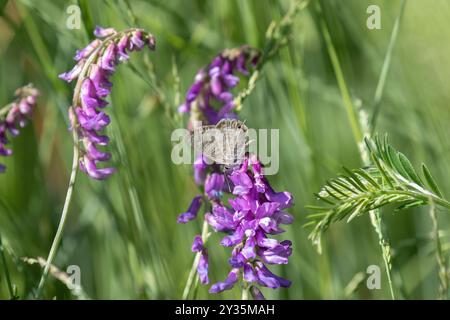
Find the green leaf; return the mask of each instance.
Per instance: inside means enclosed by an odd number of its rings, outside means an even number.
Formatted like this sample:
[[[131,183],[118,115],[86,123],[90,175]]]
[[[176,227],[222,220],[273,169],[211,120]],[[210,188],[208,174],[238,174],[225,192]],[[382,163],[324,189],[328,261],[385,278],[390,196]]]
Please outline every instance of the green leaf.
[[[412,200],[407,202],[403,204],[402,204],[395,209],[395,212],[398,212],[402,210],[415,207],[420,206],[425,204],[423,200]]]
[[[353,184],[355,187],[361,191],[365,191],[368,189],[352,171],[345,167],[344,168],[344,169],[349,176],[349,182]],[[353,181],[354,183],[354,184],[352,183]]]
[[[355,173],[359,175],[364,179],[366,180],[376,188],[380,188],[380,186],[376,181],[376,180],[371,177],[367,172],[362,169],[359,169],[355,170]]]
[[[307,216],[314,222],[314,228],[309,237],[315,244],[319,244],[321,235],[334,223],[347,218],[347,223],[361,215],[375,209],[388,205],[396,206],[395,212],[414,207],[426,205],[431,201],[445,208],[450,208],[450,203],[444,199],[436,183],[427,167],[423,165],[423,172],[430,191],[426,187],[406,156],[390,146],[386,137],[382,140],[377,137],[373,140],[365,138],[365,143],[372,161],[372,166],[351,170],[344,167],[344,174],[328,181],[322,189],[323,194],[315,196],[327,204],[322,207],[317,206],[310,208],[317,212]]]
[[[442,194],[430,171],[429,170],[424,163],[423,165],[422,163],[422,169],[423,173],[428,185],[431,189],[437,196],[442,197]]]
[[[407,175],[406,179],[408,177],[414,181],[417,184],[421,186],[423,186],[423,182],[422,182],[417,174],[414,169],[410,161],[409,161],[405,155],[400,152],[398,152],[398,154],[399,160],[403,168],[407,174]]]
[[[313,194],[319,199],[329,204],[334,205],[334,203],[330,200],[329,200],[324,197],[323,197],[317,193]]]
[[[403,177],[408,178],[408,174],[407,173],[404,169],[399,159],[398,152],[397,154],[396,150],[389,145],[387,148],[387,153],[388,153],[391,164],[391,167],[397,170]]]

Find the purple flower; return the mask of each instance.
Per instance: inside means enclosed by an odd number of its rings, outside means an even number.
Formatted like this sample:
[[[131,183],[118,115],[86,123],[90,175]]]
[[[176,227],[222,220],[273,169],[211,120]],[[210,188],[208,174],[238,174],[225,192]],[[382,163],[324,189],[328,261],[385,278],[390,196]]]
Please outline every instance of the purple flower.
[[[258,287],[254,286],[251,286],[250,291],[251,294],[254,300],[265,300],[265,298],[264,296]]]
[[[197,272],[201,283],[204,285],[209,283],[208,270],[208,255],[207,250],[205,247],[201,252],[199,263],[197,268]]]
[[[80,169],[91,177],[98,180],[103,180],[107,178],[113,173],[115,172],[115,168],[98,168],[98,161],[93,159],[86,155],[80,160]]]
[[[1,109],[0,110],[0,156],[8,156],[12,155],[13,151],[5,146],[9,143],[8,134],[14,137],[18,135],[19,131],[18,127],[21,128],[25,126],[27,122],[27,119],[31,118],[33,110],[35,106],[39,91],[30,84],[16,90],[15,95],[15,101]],[[0,173],[5,172],[6,168],[4,164],[0,164]]]
[[[278,234],[285,231],[278,226],[282,224],[289,224],[293,222],[293,217],[281,209],[286,209],[292,205],[292,196],[288,193],[276,193],[263,175],[261,165],[255,156],[251,155],[245,160],[241,166],[234,169],[229,176],[234,187],[233,193],[236,197],[228,200],[232,208],[229,208],[218,201],[213,208],[212,213],[205,214],[205,219],[216,231],[229,233],[221,241],[222,246],[233,247],[232,256],[229,261],[233,270],[242,269],[243,280],[249,283],[274,288],[290,286],[290,282],[271,273],[264,264],[287,264],[292,251],[292,243],[288,240],[280,241],[270,238],[270,234]],[[232,282],[226,281],[212,288],[210,292],[219,292],[232,287]]]
[[[263,263],[259,261],[255,263],[255,268],[258,280],[258,282],[260,285],[274,289],[281,287],[285,287],[286,288],[290,286],[291,282],[288,280],[278,276],[272,273]]]
[[[99,39],[95,39],[84,48],[80,50],[77,50],[74,58],[77,62],[78,61],[87,57],[97,48],[98,48],[101,43],[101,42]]]
[[[206,174],[206,170],[208,166],[205,161],[205,159],[203,155],[201,155],[197,157],[197,158],[194,162],[194,179],[196,184],[199,185],[203,184],[205,180]]]
[[[133,32],[129,43],[129,48],[131,51],[134,50],[140,50],[144,47],[145,43],[142,38],[142,32],[139,30],[135,30],[137,31]]]
[[[208,272],[208,256],[207,249],[204,245],[201,236],[197,235],[194,239],[194,241],[192,245],[192,251],[195,252],[199,252],[200,256],[199,263],[197,267],[197,272],[199,276],[200,282],[203,284],[207,284],[209,283]]]
[[[202,197],[203,196],[199,195],[195,197],[194,197],[187,211],[188,212],[183,213],[178,216],[177,221],[179,223],[186,223],[196,218],[197,215],[202,203]]]
[[[118,43],[117,48],[118,58],[121,62],[123,61],[127,61],[129,58],[129,56],[126,51],[127,48],[129,43],[129,38],[126,34],[125,36],[124,34]]]
[[[68,71],[69,72],[62,73],[59,75],[57,76],[61,79],[69,83],[73,80],[77,78],[85,64],[85,60],[83,59],[82,59],[74,66],[72,70]]]
[[[202,121],[208,124],[214,124],[223,118],[235,117],[231,110],[234,108],[233,100],[233,93],[230,91],[237,86],[239,82],[239,78],[236,73],[248,75],[247,65],[252,65],[253,67],[257,64],[259,55],[256,50],[246,46],[224,51],[214,58],[210,64],[198,71],[193,84],[188,91],[186,95],[185,100],[178,110],[182,113],[190,113],[192,108],[196,108],[196,112],[191,114],[189,127],[193,126],[194,121]]]
[[[230,176],[230,180],[233,182],[234,186],[233,193],[235,195],[244,195],[248,193],[251,189],[253,187],[253,183],[249,176],[248,176],[246,172],[235,171],[234,170]]]
[[[209,291],[211,293],[218,293],[226,290],[230,290],[238,280],[239,269],[235,268],[230,271],[230,272],[224,282],[219,282],[212,285]]]
[[[218,204],[214,204],[212,209],[212,213],[205,213],[205,220],[217,231],[230,231],[236,228],[238,222],[233,219],[233,214],[232,210],[225,206]]]
[[[107,37],[111,35],[115,34],[118,32],[113,28],[105,28],[98,26],[96,26],[93,33],[96,37],[101,38]]]
[[[203,242],[201,236],[197,235],[194,239],[191,250],[194,252],[201,252],[201,251],[203,248]]]
[[[205,193],[208,195],[209,199],[220,199],[225,188],[225,176],[222,174],[217,173],[213,173],[207,177],[205,183]]]
[[[204,215],[205,221],[217,232],[227,233],[220,242],[224,247],[233,247],[229,263],[232,268],[225,281],[213,284],[208,292],[216,293],[231,289],[238,281],[242,273],[242,281],[251,285],[251,294],[256,299],[265,299],[257,285],[273,288],[288,287],[290,282],[271,273],[265,264],[286,264],[292,252],[292,244],[289,240],[279,241],[270,237],[270,235],[284,232],[279,225],[293,223],[293,217],[284,210],[289,208],[294,204],[290,192],[275,192],[264,175],[262,166],[255,155],[249,155],[239,167],[235,167],[231,172],[224,173],[216,164],[208,165],[201,154],[194,162],[194,176],[196,184],[204,187],[204,192],[211,206],[211,210]],[[238,118],[234,111],[233,90],[239,83],[239,75],[249,76],[249,67],[254,67],[258,62],[259,55],[247,45],[240,48],[224,51],[213,59],[211,63],[197,72],[194,82],[186,93],[185,101],[178,109],[180,113],[190,113],[188,128],[192,130],[199,123],[212,125],[224,118]],[[203,243],[196,237],[193,250],[204,253]],[[224,194],[228,194],[229,207],[223,202]],[[186,213],[179,217],[186,215],[192,219],[197,216]]]
[[[113,74],[118,63],[125,61],[129,58],[127,51],[141,50],[146,43],[153,50],[156,43],[153,36],[139,29],[135,29],[119,32],[112,28],[102,28],[97,26],[93,34],[98,38],[76,53],[75,58],[78,62],[75,68],[58,76],[69,83],[76,78],[81,85],[80,94],[75,97],[76,103],[70,110],[71,128],[77,132],[81,146],[80,169],[95,179],[105,179],[115,172],[115,168],[102,168],[101,163],[107,161],[111,158],[110,153],[100,150],[98,146],[106,146],[109,142],[108,137],[100,133],[110,122],[109,116],[102,110],[108,103],[103,99],[110,94],[112,85],[109,79]],[[89,66],[85,65],[89,60]]]

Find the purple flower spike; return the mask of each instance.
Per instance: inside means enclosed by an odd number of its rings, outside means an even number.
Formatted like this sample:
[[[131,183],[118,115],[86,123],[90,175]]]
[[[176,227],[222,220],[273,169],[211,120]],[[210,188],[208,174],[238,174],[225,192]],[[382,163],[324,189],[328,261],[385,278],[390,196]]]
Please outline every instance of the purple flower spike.
[[[198,195],[199,196],[194,197],[187,211],[187,212],[180,214],[176,221],[179,223],[186,223],[196,218],[202,203],[202,196]]]
[[[240,280],[250,285],[250,292],[255,300],[265,299],[257,285],[273,288],[286,287],[290,286],[290,281],[277,276],[268,269],[265,264],[287,264],[292,252],[292,243],[288,240],[281,241],[271,238],[271,235],[283,233],[280,225],[293,223],[293,217],[285,211],[293,205],[292,195],[288,192],[275,192],[264,175],[263,166],[255,155],[247,155],[242,164],[225,173],[217,164],[207,164],[201,154],[194,162],[194,176],[196,184],[204,187],[205,198],[210,202],[211,210],[204,215],[205,221],[217,232],[227,233],[219,243],[223,246],[232,248],[231,256],[228,261],[232,269],[225,281],[214,284],[210,289],[209,293],[218,293],[232,288]],[[245,46],[240,48],[224,51],[213,59],[210,64],[198,71],[193,83],[187,92],[183,103],[178,109],[180,113],[188,113],[190,117],[188,127],[191,131],[199,123],[213,125],[225,118],[236,118],[233,90],[240,81],[239,75],[248,76],[250,69],[255,67],[260,57],[251,47]],[[204,256],[204,244],[196,238],[193,249]],[[185,215],[193,220],[189,211],[179,217],[186,219]],[[227,199],[230,206],[226,205],[223,198]]]
[[[248,76],[248,71],[246,65],[251,63],[258,54],[255,50],[247,46],[234,49],[225,50],[213,59],[210,64],[198,71],[194,82],[188,91],[184,102],[179,108],[179,113],[190,113],[194,104],[197,112],[192,113],[188,127],[191,127],[195,121],[203,120],[207,124],[216,124],[221,118],[228,117],[236,117],[232,112],[234,106],[232,89],[236,87],[239,82],[238,73]]]
[[[249,283],[253,283],[272,288],[284,287],[288,286],[288,281],[272,274],[263,264],[287,264],[292,251],[292,244],[290,240],[278,241],[269,237],[272,234],[278,234],[284,232],[278,225],[292,223],[294,217],[281,210],[292,206],[292,198],[289,193],[276,193],[269,184],[263,173],[261,165],[255,156],[250,155],[244,161],[240,167],[236,167],[228,176],[234,186],[232,194],[236,197],[228,200],[232,209],[222,204],[220,198],[215,199],[212,212],[205,215],[205,219],[216,231],[229,233],[221,241],[222,246],[233,247],[232,258],[228,261],[234,269],[243,269],[243,280]],[[219,293],[225,284],[220,282],[213,291]],[[212,173],[206,178],[213,181],[213,175],[218,173]]]
[[[134,29],[118,32],[112,28],[104,28],[96,26],[94,34],[97,38],[87,46],[76,53],[75,58],[78,62],[72,70],[61,74],[60,78],[68,82],[78,78],[77,88],[81,84],[81,89],[79,95],[74,97],[76,105],[72,106],[69,112],[71,123],[71,130],[77,130],[78,139],[75,143],[82,141],[80,148],[81,158],[79,167],[93,179],[105,179],[115,172],[115,168],[99,168],[100,163],[110,160],[110,153],[99,150],[98,146],[107,146],[110,138],[100,133],[110,122],[110,117],[102,110],[108,103],[104,100],[111,92],[112,84],[109,79],[115,71],[117,64],[129,59],[130,46],[133,42],[133,50],[141,50],[147,43],[150,49],[155,47],[155,40],[153,36],[139,29]],[[85,64],[89,61],[89,65]]]
[[[23,128],[27,124],[27,119],[31,118],[33,110],[35,106],[37,97],[39,96],[39,91],[30,84],[16,90],[15,95],[15,101],[0,110],[0,156],[11,156],[13,152],[5,146],[9,143],[8,134],[14,137],[20,133],[19,128]],[[0,173],[6,172],[6,167],[2,164],[0,164]]]
[[[225,174],[218,172],[218,168],[211,166],[201,167],[203,175],[207,170],[213,171],[206,175],[205,184],[205,192],[212,205],[212,211],[205,214],[204,219],[216,232],[226,232],[227,234],[220,242],[222,246],[234,248],[229,263],[233,269],[226,281],[217,283],[211,287],[210,293],[220,292],[232,288],[241,269],[242,271],[242,280],[248,283],[273,288],[286,287],[290,285],[289,281],[273,274],[265,265],[282,264],[287,264],[292,252],[292,242],[288,240],[280,241],[269,237],[270,235],[284,232],[279,225],[293,223],[293,217],[284,210],[293,205],[292,196],[286,192],[275,192],[264,175],[261,164],[255,156],[249,154],[240,166]],[[229,179],[232,186],[231,198],[227,200],[232,207],[229,207],[222,202],[223,193],[231,193],[226,187],[225,179]],[[203,252],[203,243],[197,237],[194,243],[196,252]]]

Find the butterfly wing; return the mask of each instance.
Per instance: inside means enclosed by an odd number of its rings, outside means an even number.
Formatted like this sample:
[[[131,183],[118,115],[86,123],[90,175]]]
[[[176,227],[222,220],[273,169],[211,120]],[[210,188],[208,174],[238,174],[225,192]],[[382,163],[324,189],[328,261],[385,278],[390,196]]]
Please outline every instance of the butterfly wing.
[[[227,127],[223,129],[224,133],[224,157],[223,162],[226,166],[230,166],[242,163],[245,155],[245,151],[247,135],[247,128],[244,123],[238,120],[232,119],[227,120]]]
[[[243,122],[235,119],[222,119],[214,126],[209,125],[200,127],[194,130],[194,135],[193,142],[196,154],[202,154],[214,161],[218,164],[222,164],[226,166],[230,166],[242,163],[245,153],[247,134],[248,129]]]

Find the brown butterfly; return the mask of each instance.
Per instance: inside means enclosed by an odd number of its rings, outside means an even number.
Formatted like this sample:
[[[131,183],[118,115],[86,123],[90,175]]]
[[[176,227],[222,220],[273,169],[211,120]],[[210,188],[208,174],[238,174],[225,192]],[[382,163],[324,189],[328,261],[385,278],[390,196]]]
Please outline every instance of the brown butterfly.
[[[223,165],[228,168],[242,163],[244,159],[246,146],[248,145],[248,129],[244,122],[234,119],[222,119],[215,125],[207,125],[196,128],[193,133],[193,143],[196,153],[200,153],[217,163]]]

